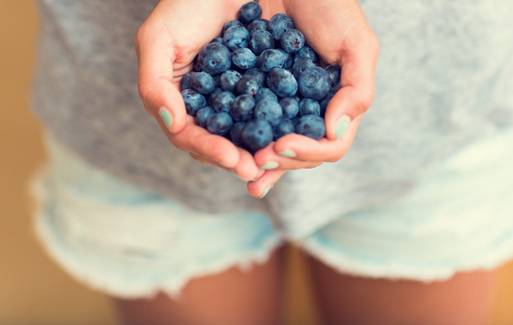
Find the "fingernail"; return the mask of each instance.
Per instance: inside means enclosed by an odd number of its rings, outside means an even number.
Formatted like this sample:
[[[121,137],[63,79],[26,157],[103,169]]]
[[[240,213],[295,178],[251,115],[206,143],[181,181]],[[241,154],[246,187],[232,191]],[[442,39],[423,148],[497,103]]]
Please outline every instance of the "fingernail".
[[[278,163],[273,161],[268,161],[267,163],[263,164],[260,168],[264,170],[269,170],[276,169],[278,167]]]
[[[260,196],[260,198],[264,198],[269,192],[272,188],[271,186],[266,186],[268,187],[264,187]]]
[[[167,128],[171,128],[173,123],[173,117],[170,113],[168,109],[164,107],[161,107],[158,112],[161,119],[164,124]]]
[[[337,125],[335,131],[337,139],[341,139],[344,136],[348,129],[351,122],[351,118],[349,116],[345,115],[342,118],[341,117],[337,123]]]
[[[296,153],[292,150],[290,149],[289,149],[282,151],[280,154],[280,156],[287,158],[292,158],[296,157]]]

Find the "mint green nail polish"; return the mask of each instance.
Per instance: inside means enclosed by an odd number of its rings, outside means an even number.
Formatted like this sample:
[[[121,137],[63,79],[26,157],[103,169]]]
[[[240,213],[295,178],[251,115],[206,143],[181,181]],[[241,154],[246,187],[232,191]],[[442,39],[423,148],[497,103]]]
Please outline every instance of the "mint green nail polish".
[[[263,198],[268,194],[272,187],[270,186],[265,187],[262,191],[262,195],[261,193],[260,198]]]
[[[297,156],[295,152],[293,150],[289,149],[283,151],[279,154],[283,157],[288,158],[293,158]]]
[[[173,122],[173,117],[170,113],[165,107],[161,107],[159,110],[159,115],[163,122],[166,127],[169,128],[172,126]]]
[[[278,167],[278,163],[273,161],[270,161],[266,163],[261,166],[260,168],[264,170],[269,170],[276,169]]]
[[[337,122],[337,125],[335,131],[337,139],[341,139],[344,136],[348,129],[351,122],[351,120],[349,116],[345,115]]]

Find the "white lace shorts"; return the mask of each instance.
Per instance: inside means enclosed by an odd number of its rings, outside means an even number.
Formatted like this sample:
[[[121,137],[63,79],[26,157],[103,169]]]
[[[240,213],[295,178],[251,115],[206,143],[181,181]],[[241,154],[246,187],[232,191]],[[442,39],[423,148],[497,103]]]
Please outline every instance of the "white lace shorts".
[[[49,165],[34,183],[33,189],[39,205],[35,223],[37,233],[50,254],[69,273],[90,286],[114,296],[127,297],[149,296],[160,290],[175,297],[191,278],[220,272],[234,266],[248,268],[253,263],[262,263],[284,239],[264,214],[246,211],[229,215],[208,215],[187,209],[178,202],[134,187],[89,165],[52,139],[48,139]],[[400,200],[345,215],[297,243],[308,252],[339,271],[367,277],[402,278],[424,281],[443,280],[460,271],[494,268],[513,257],[513,131],[462,149],[449,160],[426,172],[416,188]]]

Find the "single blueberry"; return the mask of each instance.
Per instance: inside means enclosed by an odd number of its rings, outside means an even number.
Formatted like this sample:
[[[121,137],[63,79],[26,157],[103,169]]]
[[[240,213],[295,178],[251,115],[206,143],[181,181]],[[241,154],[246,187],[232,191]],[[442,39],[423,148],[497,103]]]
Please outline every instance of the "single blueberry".
[[[251,22],[251,23],[247,25],[247,29],[251,32],[255,31],[256,30],[261,30],[266,31],[268,27],[268,21],[265,19],[256,19]]]
[[[294,133],[295,129],[295,125],[294,124],[291,120],[288,119],[284,119],[280,121],[280,122],[274,129],[274,140],[277,140],[282,137],[288,134],[293,133]]]
[[[254,120],[247,123],[244,127],[241,134],[241,138],[244,145],[250,152],[254,153],[261,149],[265,147],[272,142],[273,138],[273,132],[272,128],[270,124],[264,120]]]
[[[192,88],[192,73],[190,72],[186,74],[185,74],[180,81],[180,84],[181,90],[190,89]]]
[[[249,38],[249,31],[245,27],[240,25],[236,25],[228,28],[223,35],[223,42],[229,49],[233,50],[237,48],[242,48],[247,47],[248,42]]]
[[[244,73],[244,76],[248,76],[252,77],[256,79],[259,85],[259,87],[262,87],[264,84],[266,75],[261,71],[257,68],[253,68],[248,70]]]
[[[231,27],[236,26],[241,26],[243,25],[242,22],[236,19],[234,20],[232,20],[224,24],[222,32],[223,32],[224,35],[224,32]]]
[[[278,101],[278,98],[274,92],[268,88],[264,87],[259,89],[255,97],[256,102],[258,102],[265,98],[269,98],[275,101]]]
[[[199,109],[206,106],[206,100],[204,96],[191,89],[186,89],[181,92],[186,108],[187,113],[192,116],[194,116]]]
[[[288,53],[292,53],[296,52],[301,49],[304,45],[305,43],[305,39],[303,33],[296,29],[287,29],[282,35],[280,39],[281,48]]]
[[[300,75],[298,81],[299,89],[300,93],[303,97],[310,98],[317,100],[321,100],[329,93],[330,89],[329,75],[325,70],[319,67],[314,67],[304,70]]]
[[[255,108],[254,115],[256,119],[266,120],[268,122],[273,126],[276,126],[281,120],[283,115],[283,111],[279,103],[275,101],[270,98],[265,98],[258,102]]]
[[[231,105],[234,101],[235,97],[233,93],[228,91],[223,91],[212,95],[209,97],[210,104],[215,111],[220,112],[229,112]]]
[[[313,62],[317,62],[318,58],[318,56],[317,54],[310,46],[306,45],[296,53],[296,57],[299,58],[303,58],[308,59]]]
[[[249,43],[249,47],[256,55],[260,55],[264,50],[274,48],[275,42],[273,37],[269,31],[261,29],[254,29],[251,33]]]
[[[256,61],[257,59],[255,55],[250,49],[246,48],[239,48],[241,49],[237,49],[232,52],[232,62],[234,66],[242,70],[246,70],[252,68],[256,65]]]
[[[321,112],[321,116],[324,117],[329,103],[334,96],[338,90],[338,88],[332,88],[325,98],[321,100],[320,104]]]
[[[233,124],[233,120],[229,114],[225,112],[217,112],[219,113],[212,114],[207,120],[206,124],[207,130],[211,133],[219,135],[227,135],[230,131]]]
[[[257,2],[248,2],[241,7],[239,11],[239,20],[244,23],[247,24],[261,17],[262,13],[262,10],[260,6]]]
[[[207,72],[212,75],[218,74],[228,70],[231,65],[231,57],[230,52],[228,48],[222,44],[216,42],[208,45],[199,53],[197,60],[197,68],[201,71]]]
[[[299,106],[300,113],[299,111],[300,116],[311,115],[315,115],[320,116],[321,112],[321,110],[319,102],[315,100],[308,98],[304,98],[300,101]]]
[[[281,97],[290,97],[295,95],[298,89],[298,84],[296,80],[290,71],[284,69],[278,68],[274,68],[267,76],[267,86],[276,94]]]
[[[275,40],[279,40],[284,32],[289,29],[294,28],[294,24],[291,18],[284,14],[281,13],[277,13],[279,14],[274,15],[269,22],[268,27],[272,34]]]
[[[294,60],[294,63],[292,69],[293,73],[296,78],[299,78],[300,74],[304,71],[309,68],[315,67],[316,66],[310,59],[298,57],[296,56]]]
[[[270,72],[274,68],[282,68],[287,60],[287,53],[281,50],[277,49],[265,49],[259,56],[257,60],[257,65],[260,70],[266,72]]]
[[[236,122],[232,127],[230,133],[230,138],[232,142],[233,143],[237,146],[242,147],[243,145],[242,137],[241,137],[243,129],[244,129],[245,125],[245,123],[241,122]]]
[[[297,117],[299,112],[299,104],[297,99],[293,97],[287,97],[282,99],[281,99],[279,103],[283,110],[284,117],[288,118],[289,119],[293,119]]]
[[[235,121],[244,122],[248,121],[253,119],[255,105],[255,101],[252,95],[245,94],[239,96],[235,98],[234,102],[232,103],[230,111],[231,115]]]
[[[197,110],[195,118],[196,124],[202,127],[206,127],[206,123],[209,117],[215,113],[214,109],[208,106],[207,106]]]
[[[325,136],[325,130],[324,119],[316,115],[306,115],[299,118],[296,125],[295,130],[296,133],[318,140]]]
[[[328,73],[330,85],[331,88],[336,87],[340,82],[341,68],[339,65],[333,64],[334,65],[330,65],[325,68],[326,72]]]
[[[248,94],[254,96],[255,96],[257,92],[260,87],[260,83],[259,83],[257,78],[253,76],[249,75],[243,75],[236,85],[236,90],[237,94]]]
[[[215,87],[216,87],[216,83],[213,77],[209,74],[205,72],[192,72],[191,74],[190,72],[191,78],[191,88],[204,95],[207,95],[214,91]]]
[[[241,78],[241,74],[237,71],[231,70],[227,70],[229,71],[226,71],[222,74],[221,75],[219,79],[219,84],[222,89],[226,91],[231,91],[233,92],[237,83],[240,79]]]

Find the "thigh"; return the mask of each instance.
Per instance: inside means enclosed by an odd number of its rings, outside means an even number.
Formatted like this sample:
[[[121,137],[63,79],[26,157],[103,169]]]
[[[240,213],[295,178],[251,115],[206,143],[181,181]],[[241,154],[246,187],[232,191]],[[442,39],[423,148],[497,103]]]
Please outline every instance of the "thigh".
[[[448,324],[485,325],[491,321],[491,314],[495,292],[496,271],[485,272],[485,271],[461,273],[446,281],[434,282],[428,284],[414,281],[374,279],[341,274],[313,257],[308,258],[320,310],[325,320],[325,324],[428,324],[432,325],[441,324]]]
[[[184,325],[243,325],[280,324],[280,320],[282,305],[282,279],[284,268],[284,246],[276,250],[265,264],[253,264],[250,270],[241,270],[235,266],[221,273],[197,278],[190,281],[183,290],[179,298],[175,300],[161,294],[151,299],[129,300],[114,299],[116,306],[125,325],[144,325],[148,324],[161,325],[179,324]]]

